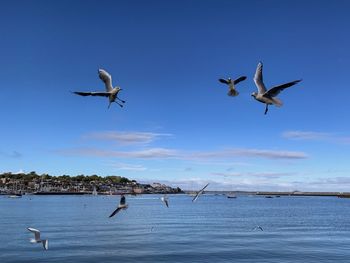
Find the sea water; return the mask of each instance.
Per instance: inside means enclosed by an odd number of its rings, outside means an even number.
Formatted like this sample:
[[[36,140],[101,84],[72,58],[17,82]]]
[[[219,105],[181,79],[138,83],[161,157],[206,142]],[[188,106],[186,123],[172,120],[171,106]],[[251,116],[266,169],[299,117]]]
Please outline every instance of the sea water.
[[[119,203],[119,196],[45,196],[27,195],[17,199],[0,196],[0,262],[177,262],[267,262],[271,263],[302,262],[350,262],[350,200],[333,197],[293,197],[265,198],[261,196],[239,196],[235,199],[230,199],[223,195],[203,195],[193,204],[192,197],[185,195],[169,195],[169,209],[160,200],[160,195],[127,196],[126,200],[130,207],[110,219],[109,216]],[[39,229],[43,238],[49,239],[49,250],[45,251],[41,244],[33,244],[28,241],[34,236],[26,227],[31,227]],[[263,230],[253,229],[257,226],[261,226]]]

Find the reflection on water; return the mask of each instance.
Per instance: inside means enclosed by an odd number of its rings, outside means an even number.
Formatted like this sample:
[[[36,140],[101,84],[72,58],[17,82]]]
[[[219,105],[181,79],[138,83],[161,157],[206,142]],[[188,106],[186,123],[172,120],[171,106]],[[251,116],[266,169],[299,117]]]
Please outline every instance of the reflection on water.
[[[267,199],[263,197],[239,197],[235,199],[229,199],[224,196],[203,195],[193,204],[189,195],[169,195],[169,209],[160,200],[158,195],[133,196],[127,196],[128,209],[120,212],[114,218],[107,218],[119,203],[119,197],[113,196],[25,196],[19,199],[11,199],[4,196],[0,196],[0,227],[1,233],[0,254],[0,262],[168,262],[318,262],[349,262],[350,254],[350,199],[342,199],[331,197],[286,197]],[[31,226],[41,230],[43,238],[49,238],[50,246],[49,251],[44,251],[41,246],[30,244],[29,239],[33,236],[26,228]],[[253,230],[259,224],[265,231]]]

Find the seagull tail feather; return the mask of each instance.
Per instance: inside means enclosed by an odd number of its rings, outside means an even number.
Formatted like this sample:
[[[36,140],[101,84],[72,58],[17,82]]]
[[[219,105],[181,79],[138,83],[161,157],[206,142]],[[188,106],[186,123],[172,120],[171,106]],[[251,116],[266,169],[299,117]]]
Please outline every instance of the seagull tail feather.
[[[283,104],[283,102],[279,99],[275,97],[273,99],[273,104],[278,107],[281,107]]]

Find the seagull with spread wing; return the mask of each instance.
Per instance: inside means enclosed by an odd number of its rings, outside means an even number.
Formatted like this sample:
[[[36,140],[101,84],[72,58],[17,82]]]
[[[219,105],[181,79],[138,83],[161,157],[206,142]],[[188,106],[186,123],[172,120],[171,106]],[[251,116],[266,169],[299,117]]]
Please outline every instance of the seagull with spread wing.
[[[209,184],[210,183],[206,184],[200,191],[198,191],[192,200],[192,202],[195,202],[202,193],[203,195],[203,193],[205,189]]]
[[[253,231],[257,230],[264,231],[262,227],[258,225],[256,226],[252,229]]]
[[[124,195],[122,195],[120,199],[120,202],[118,206],[112,213],[109,217],[109,218],[112,217],[120,211],[127,208],[129,206],[126,203],[126,199]]]
[[[41,243],[43,244],[43,248],[46,250],[48,250],[48,241],[46,238],[45,240],[40,238],[40,231],[34,228],[28,227],[30,228],[26,228],[31,232],[34,233],[34,238],[31,238],[30,241],[32,243]]]
[[[233,80],[230,78],[226,79],[220,78],[219,80],[220,82],[225,84],[228,85],[229,89],[228,93],[226,94],[229,96],[235,96],[239,95],[239,92],[235,89],[235,85],[242,81],[243,81],[248,77],[244,76],[242,76],[238,78],[234,80]]]
[[[72,92],[75,94],[82,96],[95,96],[108,97],[109,99],[109,103],[108,108],[110,107],[111,103],[115,102],[116,103],[121,107],[123,107],[124,102],[126,101],[122,100],[118,97],[118,93],[122,90],[121,88],[117,86],[113,88],[112,83],[112,78],[110,74],[104,70],[103,69],[99,69],[98,71],[99,77],[104,83],[106,88],[106,91],[88,92]]]
[[[301,79],[290,82],[270,88],[271,89],[267,90],[263,82],[263,77],[262,72],[263,66],[262,62],[259,62],[256,71],[254,78],[254,81],[257,87],[258,91],[259,92],[254,92],[250,95],[252,96],[258,101],[266,104],[265,113],[263,114],[267,114],[268,110],[268,105],[274,105],[279,107],[283,104],[281,100],[279,100],[276,96],[282,91],[286,88],[290,87],[296,84],[301,81]]]

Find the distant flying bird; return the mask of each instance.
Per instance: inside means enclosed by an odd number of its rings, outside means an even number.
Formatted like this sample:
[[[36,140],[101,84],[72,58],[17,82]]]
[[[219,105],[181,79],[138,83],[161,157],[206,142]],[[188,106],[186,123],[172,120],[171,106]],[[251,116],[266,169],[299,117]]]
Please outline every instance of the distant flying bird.
[[[229,96],[235,96],[239,95],[239,92],[235,89],[235,85],[242,81],[243,81],[248,77],[244,76],[242,76],[236,79],[237,80],[233,80],[230,78],[226,79],[220,78],[219,80],[220,82],[228,85],[229,89],[228,93],[226,94]]]
[[[167,195],[165,195],[161,197],[161,201],[164,202],[167,207],[169,207],[168,200],[168,199]]]
[[[78,95],[85,96],[98,96],[107,97],[109,98],[109,102],[108,109],[113,101],[114,102],[116,103],[121,107],[123,107],[123,103],[125,103],[125,101],[120,99],[118,96],[119,91],[123,90],[121,88],[117,86],[113,88],[112,83],[112,79],[110,74],[104,70],[99,68],[98,72],[100,79],[105,83],[106,91],[106,92],[101,91],[93,92],[72,92]]]
[[[198,198],[204,191],[205,189],[209,184],[209,183],[203,187],[200,191],[198,191],[192,201],[193,202],[195,202]]]
[[[120,201],[120,202],[116,210],[114,210],[112,214],[109,217],[109,218],[112,217],[120,211],[127,208],[129,206],[126,204],[126,200],[124,195],[122,195]]]
[[[34,228],[29,228],[31,227],[27,228],[30,232],[34,233],[34,238],[31,238],[30,241],[32,243],[42,243],[45,250],[48,250],[48,241],[46,238],[45,240],[40,238],[40,231]]]
[[[262,73],[263,66],[262,62],[259,62],[256,71],[254,78],[254,81],[258,89],[258,93],[254,92],[250,95],[252,96],[258,101],[266,104],[265,115],[268,111],[268,105],[272,105],[272,104],[279,107],[282,106],[282,101],[275,97],[286,88],[290,87],[296,84],[301,81],[301,79],[290,82],[270,88],[271,89],[267,90],[263,82],[263,78]]]

